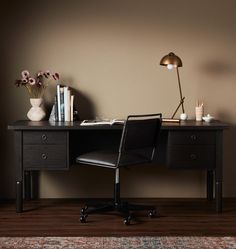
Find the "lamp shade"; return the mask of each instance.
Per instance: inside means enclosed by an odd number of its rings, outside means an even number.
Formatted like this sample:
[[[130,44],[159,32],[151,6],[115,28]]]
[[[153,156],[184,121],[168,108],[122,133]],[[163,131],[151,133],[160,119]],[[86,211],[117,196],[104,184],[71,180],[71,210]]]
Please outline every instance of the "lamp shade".
[[[167,55],[166,55],[161,59],[160,64],[160,65],[164,66],[173,65],[175,67],[182,67],[183,65],[181,59],[176,55],[172,52],[171,52]]]

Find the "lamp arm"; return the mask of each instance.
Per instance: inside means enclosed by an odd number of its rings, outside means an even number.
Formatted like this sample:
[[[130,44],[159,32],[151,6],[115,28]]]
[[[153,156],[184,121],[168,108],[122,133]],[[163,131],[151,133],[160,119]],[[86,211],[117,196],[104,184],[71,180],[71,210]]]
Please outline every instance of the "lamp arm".
[[[182,95],[182,91],[181,86],[179,73],[178,66],[176,68],[177,71],[178,83],[180,95],[180,104],[182,107],[182,112],[185,113],[184,108],[184,103],[183,105],[184,101],[183,102],[184,99]],[[179,109],[179,105],[178,107],[177,111]]]
[[[178,110],[181,105],[183,106],[184,101],[185,97],[183,97],[180,102],[172,116],[171,119],[173,119]]]

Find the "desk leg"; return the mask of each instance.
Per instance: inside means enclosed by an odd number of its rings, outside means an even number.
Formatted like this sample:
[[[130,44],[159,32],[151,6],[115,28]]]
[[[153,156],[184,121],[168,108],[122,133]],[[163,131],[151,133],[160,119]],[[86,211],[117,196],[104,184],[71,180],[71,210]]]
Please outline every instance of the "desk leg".
[[[223,162],[223,131],[217,131],[216,142],[216,160],[215,179],[215,191],[216,207],[216,211],[219,213],[223,212],[222,211],[222,191],[223,173],[223,168],[222,170]]]
[[[27,200],[31,200],[32,196],[32,172],[30,171],[25,171],[24,174],[24,183],[25,195],[25,199]]]
[[[222,182],[218,181],[215,183],[216,199],[216,211],[219,213],[223,212],[222,211]]]
[[[22,151],[22,131],[15,131],[14,136],[15,134],[15,163],[16,181],[16,211],[17,213],[21,213],[23,210],[23,188],[22,184],[23,178],[23,163],[22,158],[23,160]]]
[[[17,181],[16,184],[16,211],[17,213],[21,213],[23,210],[23,204],[22,191],[23,189],[22,185],[22,181]]]
[[[214,178],[213,171],[211,170],[207,170],[207,200],[211,201],[212,199],[213,201],[213,190],[214,180],[213,182]]]

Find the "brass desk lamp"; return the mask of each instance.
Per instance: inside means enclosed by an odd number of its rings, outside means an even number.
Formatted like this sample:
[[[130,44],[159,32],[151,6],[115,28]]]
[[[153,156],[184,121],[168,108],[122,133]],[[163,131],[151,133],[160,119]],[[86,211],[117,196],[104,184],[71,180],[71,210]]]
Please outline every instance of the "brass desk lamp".
[[[182,92],[178,68],[183,66],[181,59],[176,55],[172,52],[171,52],[167,55],[166,55],[161,59],[160,64],[160,65],[165,66],[169,69],[171,69],[176,68],[177,72],[178,82],[180,97],[180,102],[178,106],[174,112],[171,118],[172,120],[180,107],[181,105],[182,109],[182,112],[185,113],[184,106],[184,101],[185,97],[182,96]]]

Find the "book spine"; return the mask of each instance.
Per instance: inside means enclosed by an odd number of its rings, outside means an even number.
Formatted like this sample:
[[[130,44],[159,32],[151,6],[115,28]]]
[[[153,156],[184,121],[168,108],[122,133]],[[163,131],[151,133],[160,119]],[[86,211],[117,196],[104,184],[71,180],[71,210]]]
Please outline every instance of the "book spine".
[[[66,120],[64,118],[64,87],[60,87],[60,105],[61,117],[61,121],[62,121]]]
[[[57,94],[56,94],[54,103],[55,111],[54,113],[55,117],[55,121],[58,121],[58,107],[57,98]]]
[[[74,107],[74,95],[71,95],[70,102],[70,108],[71,106],[70,113],[70,117],[71,121],[74,121],[73,115]]]
[[[58,121],[62,121],[61,116],[61,108],[60,93],[60,86],[58,83],[57,88],[57,103],[58,117]]]
[[[64,89],[64,115],[65,121],[70,121],[70,117],[68,112],[70,103],[68,100],[69,91],[67,86],[65,86]]]
[[[68,102],[67,111],[68,121],[71,121],[71,117],[70,113],[71,105],[70,101],[71,97],[71,90],[68,90],[67,95],[67,104]]]

